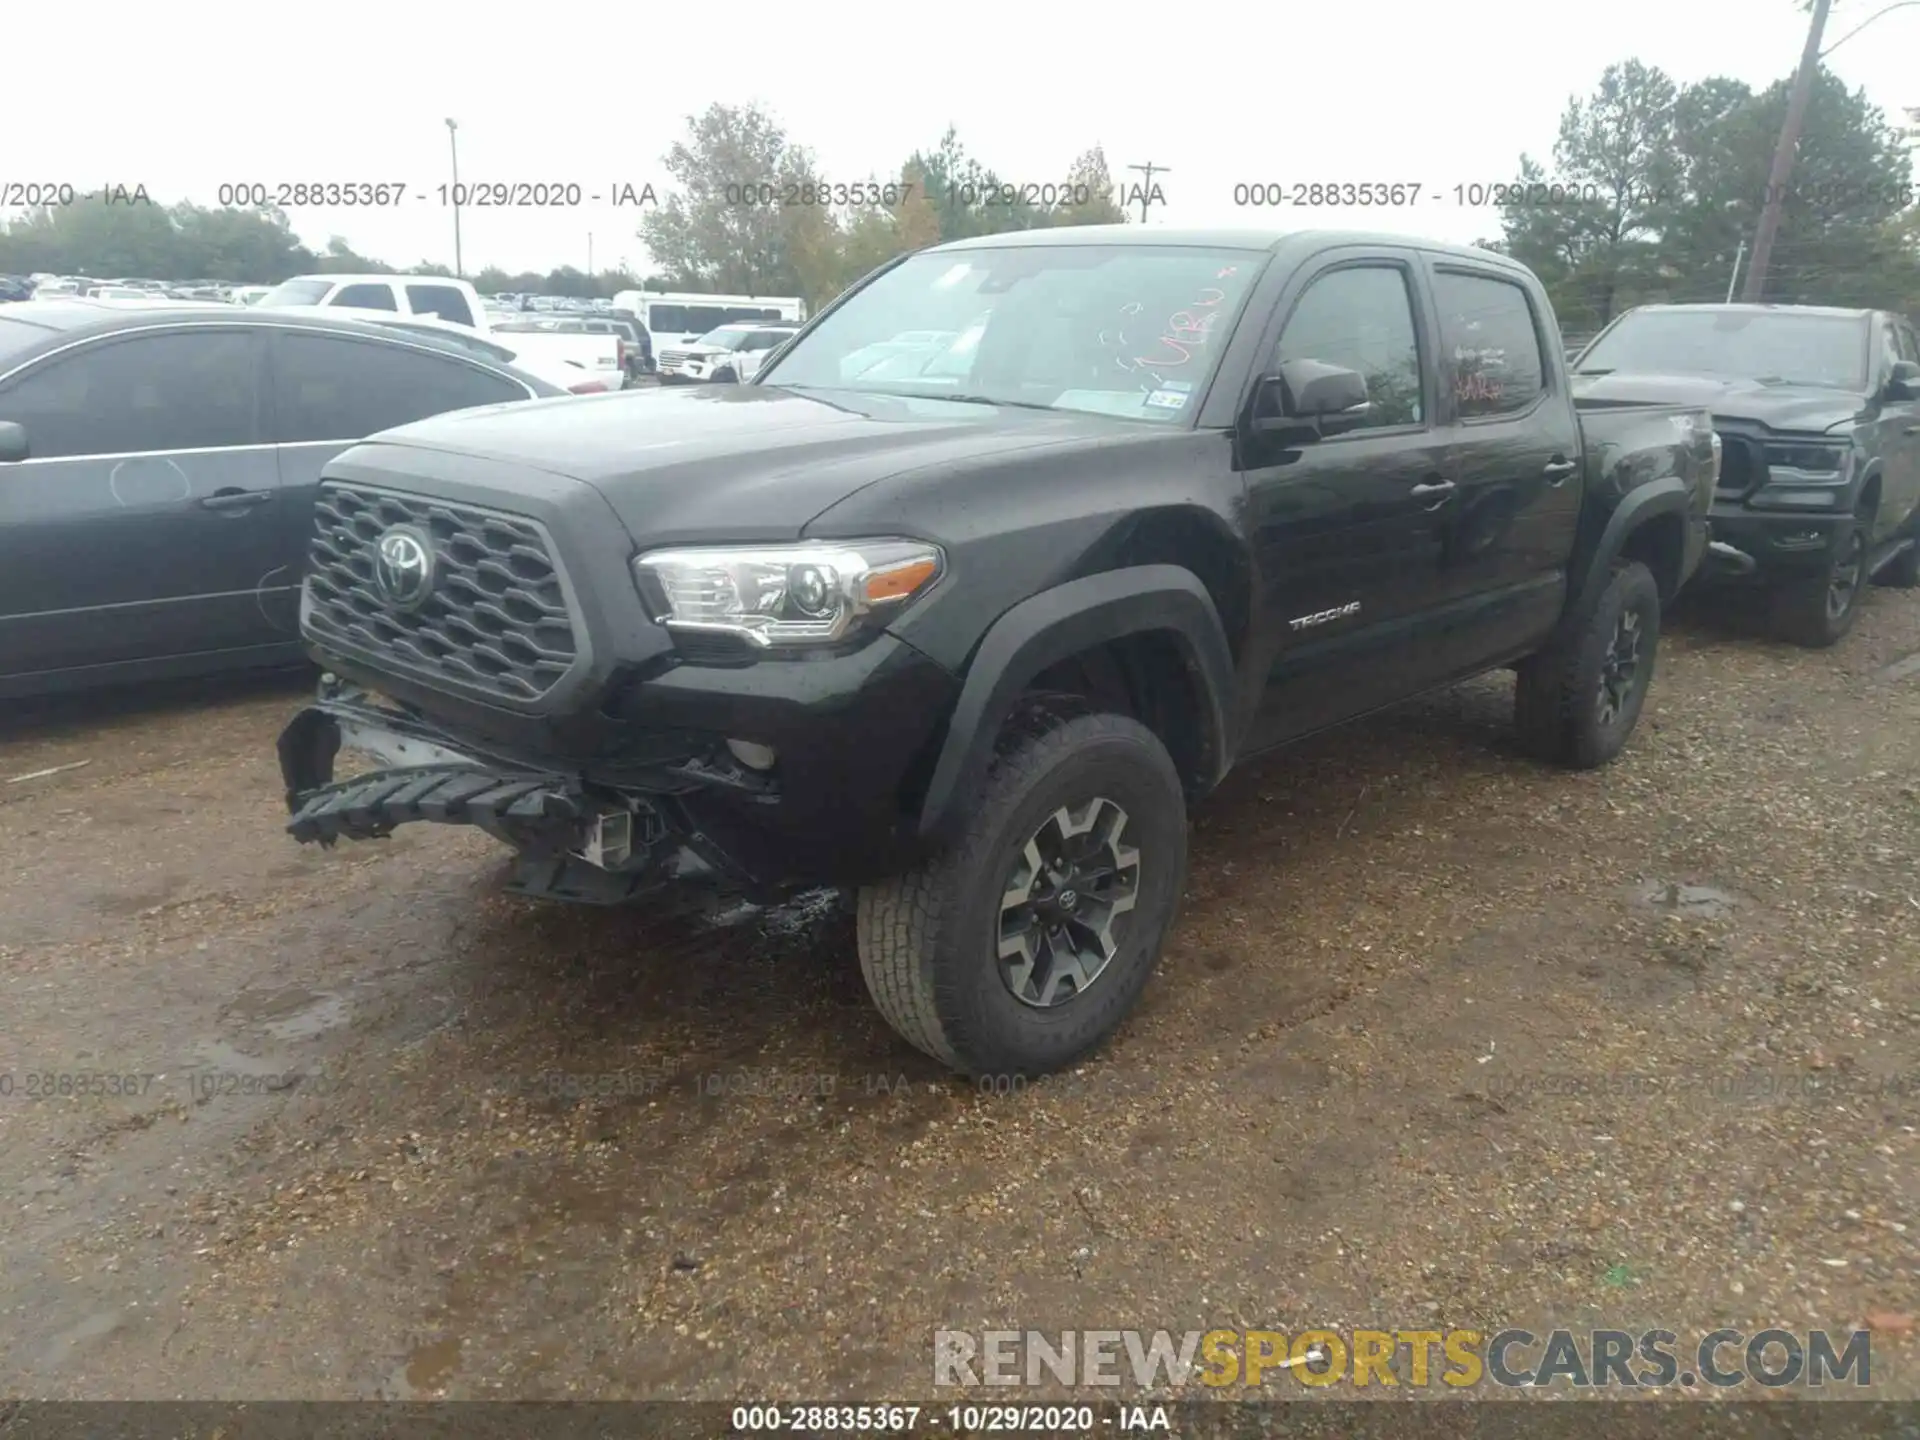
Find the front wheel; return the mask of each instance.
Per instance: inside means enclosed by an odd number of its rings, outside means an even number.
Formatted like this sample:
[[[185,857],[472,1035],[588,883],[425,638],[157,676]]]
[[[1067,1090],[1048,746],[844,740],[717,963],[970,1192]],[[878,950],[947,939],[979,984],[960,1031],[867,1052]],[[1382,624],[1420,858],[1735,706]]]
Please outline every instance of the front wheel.
[[[1098,713],[1066,721],[1000,755],[985,782],[966,830],[953,847],[909,874],[862,889],[858,904],[858,952],[867,986],[884,1019],[914,1047],[970,1077],[1035,1076],[1068,1066],[1105,1041],[1131,1012],[1156,963],[1184,887],[1188,842],[1184,796],[1176,768],[1156,735],[1130,718]]]
[[[1797,580],[1774,593],[1772,604],[1774,628],[1780,637],[1805,648],[1822,649],[1835,645],[1852,629],[1868,580],[1868,542],[1869,516],[1859,516],[1831,552],[1827,565],[1813,576]]]
[[[1606,587],[1572,632],[1519,667],[1515,706],[1516,726],[1524,748],[1539,758],[1573,769],[1595,769],[1617,757],[1633,731],[1651,685],[1658,643],[1661,612],[1658,586],[1647,566],[1638,562],[1618,561]]]
[[[724,383],[729,384],[738,383],[738,377],[734,367],[721,367],[712,374],[711,379],[714,383]]]

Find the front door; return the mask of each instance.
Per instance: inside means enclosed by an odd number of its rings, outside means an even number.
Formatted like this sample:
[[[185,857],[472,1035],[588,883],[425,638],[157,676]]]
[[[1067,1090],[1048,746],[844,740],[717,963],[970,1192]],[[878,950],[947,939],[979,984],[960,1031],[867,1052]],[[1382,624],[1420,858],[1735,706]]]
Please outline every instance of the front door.
[[[1363,428],[1289,448],[1248,437],[1245,458],[1264,636],[1258,667],[1265,685],[1249,738],[1250,748],[1272,745],[1372,709],[1420,688],[1434,663],[1418,642],[1417,619],[1433,602],[1446,535],[1447,441],[1435,423],[1429,324],[1416,287],[1413,256],[1396,250],[1338,252],[1280,304],[1285,315],[1263,371],[1273,373],[1287,360],[1316,360],[1357,370],[1367,379],[1373,407]]]
[[[283,639],[260,605],[260,589],[285,562],[278,525],[279,474],[262,421],[263,337],[248,328],[202,325],[146,330],[90,341],[36,361],[0,387],[0,418],[24,425],[30,458],[0,466],[0,677],[232,650]]]

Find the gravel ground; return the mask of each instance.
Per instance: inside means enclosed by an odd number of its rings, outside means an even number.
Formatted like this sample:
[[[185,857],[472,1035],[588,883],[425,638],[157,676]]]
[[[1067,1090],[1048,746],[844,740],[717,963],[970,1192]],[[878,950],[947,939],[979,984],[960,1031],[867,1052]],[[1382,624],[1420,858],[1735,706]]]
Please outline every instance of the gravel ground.
[[[1511,680],[1482,680],[1247,767],[1199,811],[1185,916],[1141,1009],[1114,1044],[1078,1072],[1005,1096],[952,1080],[894,1040],[865,1005],[844,913],[825,901],[770,911],[568,911],[499,895],[500,853],[483,837],[425,827],[325,854],[284,838],[272,741],[306,682],[165,692],[26,715],[0,738],[0,1105],[0,1394],[54,1397],[902,1398],[929,1394],[934,1328],[1482,1327],[1851,1328],[1873,1317],[1877,1392],[1919,1396],[1906,1318],[1920,1307],[1920,839],[1920,596],[1879,590],[1850,641],[1826,654],[1775,646],[1723,612],[1681,616],[1633,748],[1607,772],[1567,776],[1515,758],[1506,733]],[[130,1075],[119,1093],[30,1098],[34,1074]],[[607,1093],[554,1092],[555,1074]]]

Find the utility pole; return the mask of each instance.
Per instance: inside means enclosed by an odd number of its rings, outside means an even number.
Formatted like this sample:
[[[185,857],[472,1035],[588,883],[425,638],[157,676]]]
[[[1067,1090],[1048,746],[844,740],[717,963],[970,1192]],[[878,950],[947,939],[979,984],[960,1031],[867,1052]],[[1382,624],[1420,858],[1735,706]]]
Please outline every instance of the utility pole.
[[[1746,243],[1743,238],[1739,243],[1733,263],[1726,295],[1726,303],[1730,304],[1734,301],[1735,290],[1746,248]]]
[[[1786,186],[1790,177],[1813,83],[1821,58],[1821,39],[1832,0],[1813,0],[1812,17],[1801,61],[1789,93],[1788,104],[1769,175],[1768,186],[1741,298],[1751,304],[1763,299],[1771,253],[1780,223]]]
[[[590,231],[587,236],[587,277],[590,281],[594,273],[593,250],[593,236]]]
[[[460,202],[457,151],[457,121],[448,117],[445,121],[449,133],[452,168],[452,188],[455,259],[456,278],[464,278],[461,250],[460,215]]]
[[[1140,185],[1141,223],[1145,224],[1150,203],[1153,176],[1157,173],[1162,174],[1171,174],[1170,169],[1149,162],[1144,165],[1131,165],[1126,168],[1143,173],[1143,180]]]

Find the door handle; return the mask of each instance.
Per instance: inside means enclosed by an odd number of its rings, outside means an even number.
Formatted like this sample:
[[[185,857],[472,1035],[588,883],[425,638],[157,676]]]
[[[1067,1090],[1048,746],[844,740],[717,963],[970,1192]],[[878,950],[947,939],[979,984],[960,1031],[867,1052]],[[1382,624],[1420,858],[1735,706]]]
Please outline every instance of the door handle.
[[[270,491],[250,491],[228,488],[214,492],[199,502],[203,508],[216,511],[232,511],[244,509],[270,500],[274,493]]]
[[[1904,427],[1903,435],[1911,437],[1911,436],[1920,435],[1920,424],[1913,426]]]
[[[1578,467],[1574,461],[1563,459],[1555,459],[1544,466],[1543,473],[1553,486],[1558,486],[1573,475]]]
[[[1418,483],[1411,487],[1410,493],[1413,497],[1421,499],[1432,499],[1435,503],[1427,508],[1435,508],[1456,490],[1455,482],[1448,480],[1442,480],[1435,483]]]

